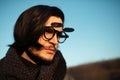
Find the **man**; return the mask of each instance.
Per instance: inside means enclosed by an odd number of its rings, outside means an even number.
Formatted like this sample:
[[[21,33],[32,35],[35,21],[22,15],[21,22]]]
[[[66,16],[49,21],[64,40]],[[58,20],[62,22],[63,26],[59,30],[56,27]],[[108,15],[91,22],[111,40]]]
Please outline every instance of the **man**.
[[[64,21],[64,15],[62,11],[59,8],[45,5],[38,5],[30,8],[23,12],[18,19],[15,25],[14,32],[14,42],[10,47],[6,55],[3,59],[0,60],[0,79],[3,80],[63,80],[66,73],[66,63],[61,53],[57,48],[59,43],[63,43],[69,36],[65,33],[67,32],[71,32],[74,30],[71,28],[65,28],[63,27]]]

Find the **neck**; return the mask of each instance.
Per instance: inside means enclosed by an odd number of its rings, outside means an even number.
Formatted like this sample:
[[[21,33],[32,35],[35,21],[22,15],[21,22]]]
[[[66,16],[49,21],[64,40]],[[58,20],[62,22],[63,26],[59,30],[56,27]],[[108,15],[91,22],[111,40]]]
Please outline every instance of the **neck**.
[[[31,59],[26,52],[22,52],[24,53],[20,56],[22,57],[28,61],[29,61],[34,64],[36,64],[36,62]]]

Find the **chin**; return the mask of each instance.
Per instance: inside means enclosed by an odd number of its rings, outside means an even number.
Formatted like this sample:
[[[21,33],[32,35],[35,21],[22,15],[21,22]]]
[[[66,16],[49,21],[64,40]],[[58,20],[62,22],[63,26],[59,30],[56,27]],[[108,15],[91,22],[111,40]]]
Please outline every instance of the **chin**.
[[[40,57],[40,59],[41,59],[43,63],[47,64],[52,63],[52,62],[54,58],[46,58]]]

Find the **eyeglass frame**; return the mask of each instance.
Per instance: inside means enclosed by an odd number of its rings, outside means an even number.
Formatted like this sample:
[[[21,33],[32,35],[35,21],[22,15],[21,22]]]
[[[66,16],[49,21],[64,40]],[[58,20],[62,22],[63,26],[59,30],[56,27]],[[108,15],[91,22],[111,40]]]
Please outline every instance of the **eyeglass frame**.
[[[62,37],[66,38],[61,42],[59,40],[58,38],[58,41],[59,43],[63,43],[65,42],[68,37],[69,39],[69,36],[65,33],[64,28],[62,32],[61,30],[61,32],[54,29],[54,27],[59,27],[57,26],[44,26],[45,28],[44,33],[43,33],[46,40],[51,40],[55,35],[57,32],[57,38],[60,37],[61,38]],[[46,28],[52,28],[53,32],[54,32],[51,38],[47,38],[45,34],[46,30]],[[65,36],[58,34],[60,33],[64,33]],[[62,28],[63,28],[63,27],[62,26]]]

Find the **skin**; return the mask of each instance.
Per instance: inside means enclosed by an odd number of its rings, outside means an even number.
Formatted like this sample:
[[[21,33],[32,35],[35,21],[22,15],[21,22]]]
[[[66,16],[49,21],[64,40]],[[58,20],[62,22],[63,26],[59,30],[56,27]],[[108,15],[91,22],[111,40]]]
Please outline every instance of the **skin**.
[[[44,46],[45,47],[43,47],[39,50],[33,47],[30,47],[29,50],[32,54],[43,60],[48,61],[49,61],[49,62],[53,60],[56,53],[56,49],[58,48],[58,43],[59,45],[56,33],[53,38],[50,40],[45,40],[43,35],[39,37],[38,42],[39,43]],[[61,19],[61,18],[55,16],[51,16],[47,21],[45,24],[45,26],[51,26],[51,23],[57,22],[58,23],[63,23]],[[26,53],[25,51],[21,56],[27,60],[35,64],[36,64]],[[62,27],[56,27],[58,28],[53,28],[56,30],[60,32],[62,31]]]

